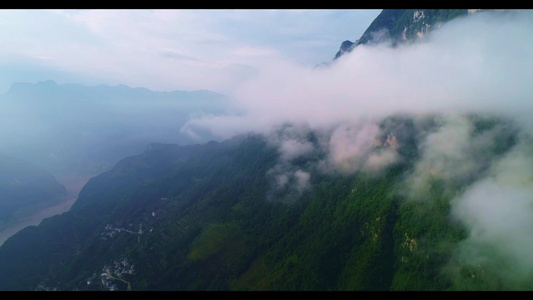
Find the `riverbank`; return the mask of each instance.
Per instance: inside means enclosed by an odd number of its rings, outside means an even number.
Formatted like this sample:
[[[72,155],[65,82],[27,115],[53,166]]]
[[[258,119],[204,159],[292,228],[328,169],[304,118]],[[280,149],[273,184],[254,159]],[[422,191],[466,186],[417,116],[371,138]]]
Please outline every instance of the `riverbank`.
[[[16,221],[0,231],[0,246],[10,237],[27,226],[37,225],[46,218],[63,213],[69,210],[78,197],[79,193],[83,187],[92,176],[65,176],[67,177],[57,178],[60,183],[64,185],[67,190],[67,194],[61,202],[52,206],[47,207],[32,214]]]

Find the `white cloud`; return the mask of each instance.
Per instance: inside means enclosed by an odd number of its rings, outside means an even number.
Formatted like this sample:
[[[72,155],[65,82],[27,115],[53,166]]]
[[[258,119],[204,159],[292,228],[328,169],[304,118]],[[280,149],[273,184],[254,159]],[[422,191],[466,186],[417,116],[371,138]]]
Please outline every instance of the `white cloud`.
[[[533,76],[533,54],[530,50],[533,45],[533,20],[530,11],[508,15],[487,17],[482,13],[474,14],[467,18],[454,20],[435,31],[420,43],[391,48],[387,45],[360,46],[341,58],[329,68],[312,69],[281,61],[261,66],[256,77],[244,83],[231,95],[246,109],[246,116],[239,118],[240,128],[263,128],[287,121],[308,123],[311,128],[330,126],[337,122],[362,118],[377,119],[396,113],[459,113],[476,112],[520,115],[526,117],[533,112],[532,103],[529,99],[533,93],[533,86],[529,83]],[[218,120],[223,127],[224,120]]]
[[[379,144],[376,138],[379,131],[379,127],[373,123],[354,124],[350,123],[344,123],[335,128],[330,138],[328,152],[328,161],[322,167],[339,170],[346,173],[351,173],[360,169],[372,149]]]
[[[290,140],[286,140],[282,142],[279,149],[281,153],[281,160],[290,160],[294,158],[299,157],[306,154],[311,152],[314,150],[314,146],[309,142],[292,139]]]
[[[531,155],[531,145],[521,143],[516,146],[501,159],[494,163],[489,176],[471,185],[464,193],[452,201],[452,215],[466,225],[470,232],[469,237],[460,243],[457,258],[464,265],[478,266],[499,275],[506,285],[512,282],[526,283],[533,274],[532,270],[533,266],[533,218],[533,159]]]
[[[378,172],[382,170],[392,164],[398,161],[398,153],[390,149],[386,149],[381,151],[377,151],[370,154],[364,164],[362,169],[367,172],[374,173]]]
[[[296,185],[296,189],[297,189],[299,193],[303,193],[306,190],[310,188],[310,177],[311,177],[310,173],[300,170],[296,170],[294,174],[297,180]]]

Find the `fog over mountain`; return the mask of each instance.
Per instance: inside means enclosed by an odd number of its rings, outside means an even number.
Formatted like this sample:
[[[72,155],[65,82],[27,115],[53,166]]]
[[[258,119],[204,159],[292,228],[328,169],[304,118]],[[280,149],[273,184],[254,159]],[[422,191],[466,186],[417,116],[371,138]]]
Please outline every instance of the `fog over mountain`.
[[[19,233],[0,247],[0,289],[108,289],[107,285],[92,284],[93,278],[112,276],[108,262],[128,256],[137,259],[135,273],[124,276],[122,289],[232,290],[530,290],[533,277],[533,65],[533,10],[485,10],[461,15],[406,43],[385,39],[390,34],[379,29],[379,43],[360,44],[343,52],[328,64],[310,69],[276,57],[258,67],[256,76],[241,83],[233,92],[223,95],[208,91],[160,92],[126,87],[59,85],[52,81],[15,85],[0,97],[0,151],[19,156],[61,174],[101,174],[91,179],[70,211]],[[48,247],[36,256],[37,250],[29,248],[19,254],[19,246],[39,242]],[[29,277],[23,272],[33,264],[39,268]],[[424,14],[414,12],[414,21]]]
[[[446,272],[455,273],[454,264],[466,264],[478,269],[482,264],[500,274],[504,282],[531,277],[533,268],[530,250],[533,246],[533,177],[532,172],[533,96],[533,51],[533,12],[529,10],[512,11],[488,11],[454,19],[415,42],[392,47],[390,43],[359,45],[326,68],[308,69],[282,62],[263,69],[262,73],[235,93],[235,97],[247,112],[240,117],[206,116],[190,120],[181,130],[186,133],[191,126],[205,127],[217,136],[226,137],[251,130],[269,137],[281,152],[281,160],[270,172],[277,175],[277,186],[284,186],[293,177],[295,191],[313,188],[309,184],[309,174],[287,162],[287,158],[293,159],[321,149],[328,154],[318,165],[323,172],[351,172],[357,170],[376,172],[400,159],[392,146],[371,154],[373,142],[383,133],[377,125],[390,115],[406,115],[418,120],[421,156],[402,186],[410,201],[425,201],[431,181],[441,180],[453,199],[451,216],[470,229],[469,236],[460,245]],[[483,134],[475,134],[471,115],[508,120]],[[314,145],[303,139],[309,131],[324,132],[322,141]],[[438,131],[423,131],[423,123],[437,115]],[[519,139],[513,143],[507,138],[511,132],[519,132]],[[290,131],[279,129],[280,124],[291,124]],[[501,156],[502,147],[513,147]]]
[[[342,121],[366,118],[369,122],[396,113],[462,113],[473,112],[519,116],[526,123],[531,112],[530,96],[533,90],[529,84],[533,71],[529,68],[533,55],[528,49],[533,45],[531,10],[502,12],[486,11],[451,20],[413,44],[405,44],[394,48],[386,43],[360,45],[334,62],[329,68],[304,68],[282,61],[265,67],[257,78],[249,81],[232,95],[245,109],[246,115],[242,117],[204,117],[190,120],[187,125],[202,125],[208,128],[217,136],[228,137],[238,132],[244,132],[251,128],[258,132],[269,131],[276,124],[285,122],[309,124],[311,129],[332,126]]]

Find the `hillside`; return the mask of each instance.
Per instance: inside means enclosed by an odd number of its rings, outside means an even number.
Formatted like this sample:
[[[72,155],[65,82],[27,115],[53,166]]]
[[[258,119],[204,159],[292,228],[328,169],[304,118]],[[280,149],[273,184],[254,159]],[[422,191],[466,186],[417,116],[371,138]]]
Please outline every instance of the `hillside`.
[[[444,177],[432,177],[421,201],[405,191],[411,179],[428,155],[420,152],[425,139],[413,138],[446,129],[437,116],[422,121],[406,116],[395,116],[380,123],[380,141],[371,151],[375,153],[393,148],[402,157],[378,173],[359,171],[351,173],[325,172],[319,167],[328,154],[321,151],[291,159],[290,166],[310,175],[310,188],[298,191],[298,179],[281,189],[277,184],[281,153],[261,136],[243,136],[220,143],[213,142],[196,146],[152,145],[142,154],[124,159],[111,170],[90,180],[69,212],[45,220],[41,225],[27,228],[8,239],[0,249],[0,290],[58,289],[63,290],[103,290],[108,288],[99,283],[101,273],[120,274],[133,290],[461,290],[528,289],[531,277],[509,281],[488,265],[471,265],[457,256],[457,245],[467,240],[468,230],[464,223],[450,217],[455,194],[490,171],[487,164],[460,182]],[[501,141],[509,141],[504,146],[488,143],[484,150],[494,162],[511,154],[519,134],[509,121],[468,117],[464,121],[473,125],[472,140],[491,134]],[[135,266],[131,273],[114,269],[115,264],[125,259]],[[304,140],[317,145],[317,136],[309,131]],[[127,289],[116,279],[117,289]],[[32,268],[31,276],[26,270]]]

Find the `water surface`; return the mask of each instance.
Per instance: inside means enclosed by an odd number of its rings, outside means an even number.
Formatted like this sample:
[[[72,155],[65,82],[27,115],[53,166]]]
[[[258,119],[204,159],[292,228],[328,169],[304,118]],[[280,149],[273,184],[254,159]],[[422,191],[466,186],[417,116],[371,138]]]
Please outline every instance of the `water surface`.
[[[57,204],[43,209],[17,221],[8,227],[0,231],[0,246],[12,235],[28,226],[37,225],[44,219],[68,211],[72,205],[77,199],[80,191],[85,184],[90,178],[90,176],[67,176],[69,177],[56,178],[60,183],[64,185],[67,190],[67,194],[64,199],[64,200]]]

